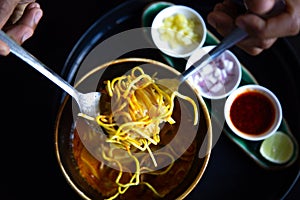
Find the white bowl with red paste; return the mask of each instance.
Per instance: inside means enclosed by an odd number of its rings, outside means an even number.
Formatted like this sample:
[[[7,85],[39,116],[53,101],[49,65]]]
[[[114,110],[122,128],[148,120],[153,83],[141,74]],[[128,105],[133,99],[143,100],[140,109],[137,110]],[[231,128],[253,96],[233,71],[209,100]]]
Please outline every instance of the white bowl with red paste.
[[[239,86],[241,80],[242,74],[241,65],[237,57],[229,50],[227,50],[207,65],[201,68],[195,73],[191,75],[188,79],[195,87],[202,96],[209,99],[218,99],[225,98],[233,91]],[[216,46],[212,45],[210,46],[206,46],[194,52],[189,58],[186,65],[186,69],[187,69],[200,58],[203,54],[208,52]]]
[[[240,87],[231,93],[226,100],[224,108],[224,113],[226,122],[229,128],[238,136],[244,139],[254,141],[262,140],[269,137],[276,132],[280,125],[282,120],[282,110],[281,105],[278,99],[274,93],[265,87],[260,85],[252,84],[248,84]]]

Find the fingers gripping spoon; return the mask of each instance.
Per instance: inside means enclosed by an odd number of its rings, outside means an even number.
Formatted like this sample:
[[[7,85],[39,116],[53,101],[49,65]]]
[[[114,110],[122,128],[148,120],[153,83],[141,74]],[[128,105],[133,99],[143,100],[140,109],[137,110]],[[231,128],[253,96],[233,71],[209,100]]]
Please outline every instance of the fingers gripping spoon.
[[[194,63],[186,70],[177,77],[170,79],[161,79],[156,82],[171,91],[177,91],[181,83],[185,81],[188,77],[198,71],[201,67],[205,66],[213,60],[219,56],[226,50],[230,48],[236,44],[240,41],[248,36],[247,32],[237,27],[236,29],[235,29],[217,45],[207,53],[206,53]],[[266,18],[279,14],[285,7],[285,1],[283,0],[277,0],[274,6],[271,11],[260,17],[265,18]],[[239,6],[243,6],[243,1],[239,0],[234,0]]]

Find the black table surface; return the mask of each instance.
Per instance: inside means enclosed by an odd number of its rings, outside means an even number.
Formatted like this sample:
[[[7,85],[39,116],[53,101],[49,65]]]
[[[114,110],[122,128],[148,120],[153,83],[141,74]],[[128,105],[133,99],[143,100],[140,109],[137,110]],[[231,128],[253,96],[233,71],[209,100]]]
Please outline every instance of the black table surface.
[[[0,199],[39,199],[43,198],[62,199],[80,199],[79,195],[72,189],[63,176],[57,162],[54,144],[54,129],[55,117],[57,110],[57,97],[60,93],[58,87],[42,75],[13,55],[5,57],[0,57],[1,82],[2,96],[1,94],[2,112],[2,129],[1,133],[2,137],[1,154],[1,180]],[[26,42],[23,46],[30,52],[52,69],[59,74],[69,54],[76,43],[85,31],[101,16],[115,6],[122,2],[121,0],[108,1],[100,0],[72,1],[40,0],[40,4],[44,11],[44,15],[36,31],[35,36]],[[291,190],[286,199],[300,199],[300,179]],[[288,38],[288,39],[295,48],[295,52],[300,57],[300,35]],[[295,129],[299,131],[299,125],[295,125]],[[299,90],[290,92],[299,93]]]

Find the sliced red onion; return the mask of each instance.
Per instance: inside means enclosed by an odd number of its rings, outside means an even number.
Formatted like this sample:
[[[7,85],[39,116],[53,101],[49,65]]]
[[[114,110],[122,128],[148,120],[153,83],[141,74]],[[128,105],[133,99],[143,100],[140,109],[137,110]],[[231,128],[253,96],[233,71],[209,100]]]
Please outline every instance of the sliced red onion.
[[[234,67],[235,69],[235,64],[233,60],[230,59],[226,53],[223,53],[217,58],[213,61],[199,70],[199,72],[194,75],[193,78],[193,83],[201,88],[201,90],[205,92],[218,93],[222,92],[222,90],[224,90],[225,85],[229,83],[232,79],[235,74]]]

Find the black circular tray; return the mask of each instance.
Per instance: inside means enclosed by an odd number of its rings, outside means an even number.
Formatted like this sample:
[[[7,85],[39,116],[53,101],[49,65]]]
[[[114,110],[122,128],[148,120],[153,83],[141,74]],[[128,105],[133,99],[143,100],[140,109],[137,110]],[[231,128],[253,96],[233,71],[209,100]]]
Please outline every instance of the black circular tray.
[[[290,167],[279,170],[270,170],[260,167],[224,134],[222,134],[213,149],[209,163],[205,173],[195,189],[191,192],[187,199],[279,199],[283,199],[288,195],[290,190],[299,177],[300,162],[299,158]],[[295,138],[299,144],[300,138],[300,128],[299,124],[300,106],[299,107],[300,97],[299,90],[297,87],[297,76],[299,73],[300,61],[291,45],[284,39],[279,39],[272,48],[255,57],[249,55],[235,47],[231,49],[237,56],[245,67],[256,79],[260,84],[265,86],[271,90],[278,96],[283,108],[283,114]],[[147,0],[128,0],[116,7],[101,17],[84,33],[71,52],[62,70],[62,74],[70,83],[74,82],[77,71],[83,61],[95,46],[116,34],[131,29],[141,27],[141,19],[142,13],[146,6],[153,1]],[[173,3],[185,5],[192,7],[205,17],[212,8],[212,2],[205,3],[201,1],[195,2],[191,0],[186,0],[182,1],[169,1]],[[132,56],[148,57],[142,53],[132,54]],[[220,36],[212,30],[208,24],[208,29],[218,37]],[[155,59],[164,59],[158,55]],[[64,97],[62,94],[61,102]]]

